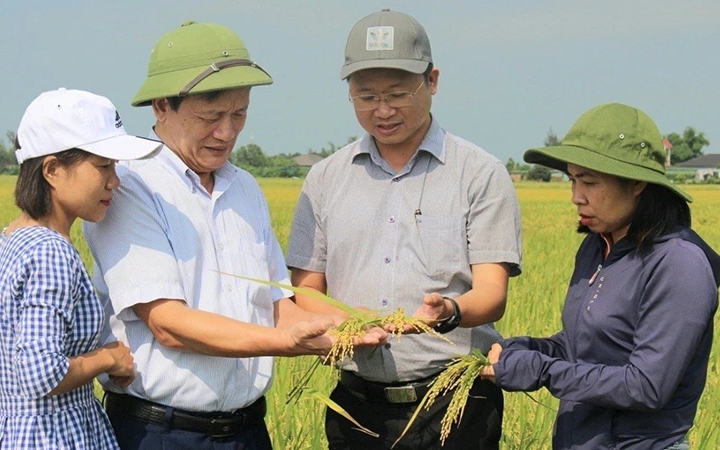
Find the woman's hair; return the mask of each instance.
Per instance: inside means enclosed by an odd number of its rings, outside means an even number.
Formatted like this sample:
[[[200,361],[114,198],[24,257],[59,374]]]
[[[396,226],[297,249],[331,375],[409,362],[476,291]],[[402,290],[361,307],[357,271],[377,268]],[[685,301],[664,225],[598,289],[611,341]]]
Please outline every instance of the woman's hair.
[[[36,221],[52,212],[51,188],[43,174],[43,162],[46,157],[35,157],[21,163],[15,189],[15,205]],[[76,165],[89,157],[91,153],[78,149],[70,149],[54,154],[61,166],[68,167]],[[15,147],[19,150],[20,146],[16,138]]]
[[[626,238],[631,239],[639,250],[647,249],[652,245],[657,237],[670,233],[677,226],[691,226],[691,213],[688,203],[682,198],[666,187],[656,184],[648,183],[639,196],[637,206],[632,216],[629,229]],[[589,228],[582,225],[578,227],[578,232],[590,232]],[[620,178],[622,183],[636,183],[637,181]]]
[[[656,238],[669,233],[677,226],[691,226],[691,212],[687,202],[669,189],[660,185],[648,183],[638,199],[638,205],[633,215],[627,236],[634,241],[637,247],[641,249],[650,247]]]

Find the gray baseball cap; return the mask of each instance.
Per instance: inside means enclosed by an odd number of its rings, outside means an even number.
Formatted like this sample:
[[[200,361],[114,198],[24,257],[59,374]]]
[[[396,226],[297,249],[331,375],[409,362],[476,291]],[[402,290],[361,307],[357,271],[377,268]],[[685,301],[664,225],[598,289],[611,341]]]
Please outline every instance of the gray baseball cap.
[[[354,25],[348,37],[345,53],[345,62],[341,70],[341,79],[345,79],[356,71],[373,68],[387,68],[398,69],[419,74],[424,72],[432,61],[430,41],[422,25],[409,15],[384,9],[379,12],[371,14],[363,18]]]

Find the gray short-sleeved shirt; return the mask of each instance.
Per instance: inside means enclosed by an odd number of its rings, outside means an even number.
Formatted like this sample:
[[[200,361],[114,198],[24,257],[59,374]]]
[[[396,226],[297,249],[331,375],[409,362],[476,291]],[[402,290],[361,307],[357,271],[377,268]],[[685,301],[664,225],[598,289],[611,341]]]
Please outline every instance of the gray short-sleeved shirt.
[[[286,261],[288,266],[325,273],[330,295],[352,306],[363,306],[389,313],[401,306],[410,315],[421,305],[423,296],[434,291],[454,298],[468,291],[472,283],[471,264],[509,262],[512,276],[519,275],[521,264],[521,223],[516,194],[507,170],[499,160],[475,145],[444,131],[434,119],[419,149],[403,170],[395,172],[380,156],[372,137],[367,135],[313,166],[305,181],[294,218]],[[454,356],[468,353],[471,347],[485,352],[501,337],[492,324],[471,328],[459,328],[446,335],[457,345],[451,345],[431,335],[407,335],[398,340],[393,337],[385,347],[356,351],[354,360],[346,364],[345,369],[357,372],[366,379],[384,382],[406,381],[427,377],[437,372]]]

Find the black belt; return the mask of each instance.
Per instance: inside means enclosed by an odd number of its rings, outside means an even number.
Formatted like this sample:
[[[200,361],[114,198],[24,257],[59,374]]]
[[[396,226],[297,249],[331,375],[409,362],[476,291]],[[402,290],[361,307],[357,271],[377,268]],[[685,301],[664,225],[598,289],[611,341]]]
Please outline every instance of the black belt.
[[[396,383],[381,383],[368,381],[349,371],[342,371],[339,380],[339,385],[360,399],[372,402],[398,404],[419,402],[425,395],[429,389],[428,385],[439,375],[439,373],[430,377],[410,382]]]
[[[264,420],[267,408],[265,397],[261,397],[251,405],[233,412],[205,413],[199,413],[173,409],[169,424],[170,428],[206,434],[211,437],[225,437],[235,435],[250,425]],[[160,425],[166,425],[166,406],[128,395],[106,392],[105,405],[108,415],[119,414],[128,416],[149,423]]]

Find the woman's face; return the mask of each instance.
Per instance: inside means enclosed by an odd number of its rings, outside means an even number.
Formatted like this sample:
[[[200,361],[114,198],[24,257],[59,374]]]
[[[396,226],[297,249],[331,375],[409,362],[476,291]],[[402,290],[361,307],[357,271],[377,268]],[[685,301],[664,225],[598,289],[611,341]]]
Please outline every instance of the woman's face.
[[[120,186],[120,181],[115,172],[115,161],[95,155],[89,155],[85,160],[70,166],[60,166],[54,171],[52,183],[53,189],[53,212],[57,219],[72,224],[75,218],[80,218],[87,221],[96,222],[104,218],[112,198],[112,190]]]
[[[646,186],[646,182],[630,181],[622,180],[617,177],[568,163],[567,171],[572,184],[572,202],[576,205],[581,224],[596,233],[609,234],[613,242],[617,242],[627,234],[632,216],[637,206],[638,197]]]

